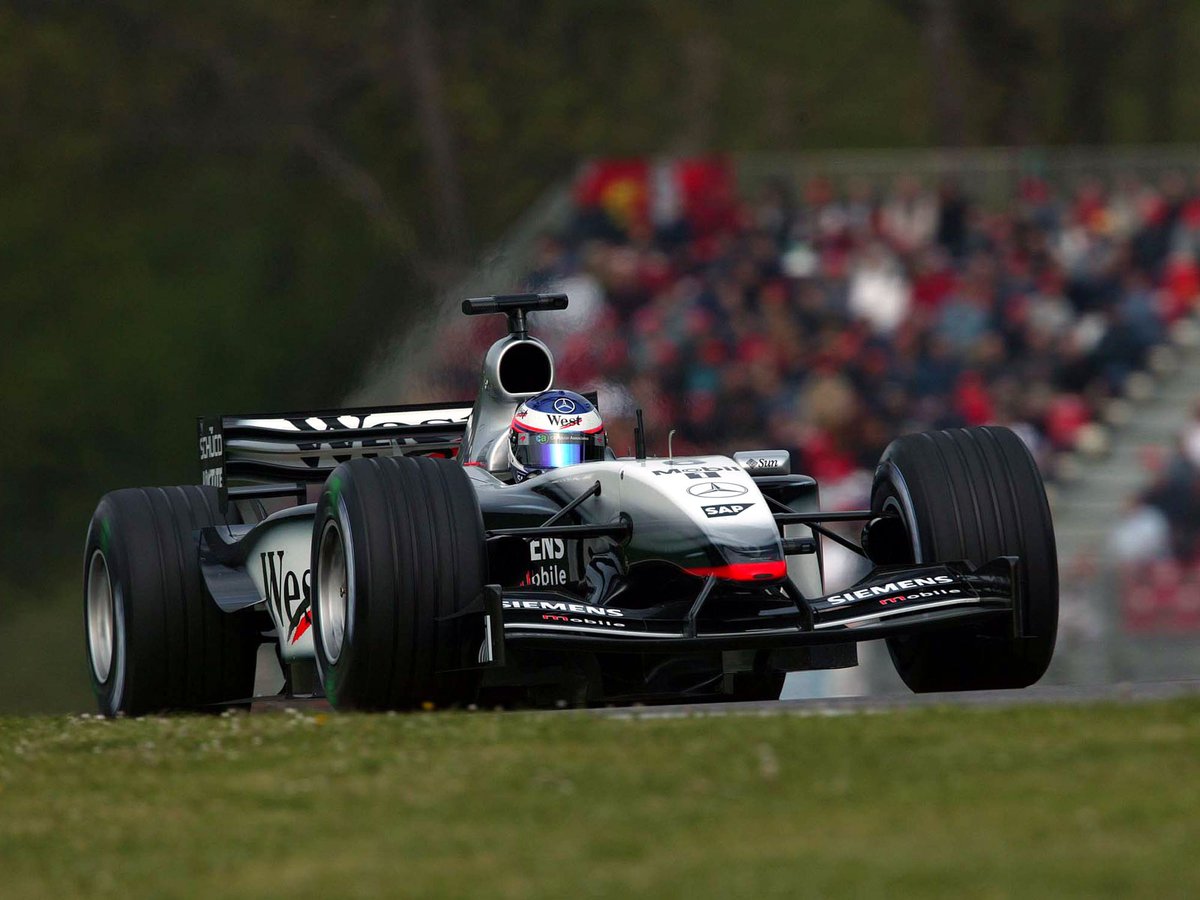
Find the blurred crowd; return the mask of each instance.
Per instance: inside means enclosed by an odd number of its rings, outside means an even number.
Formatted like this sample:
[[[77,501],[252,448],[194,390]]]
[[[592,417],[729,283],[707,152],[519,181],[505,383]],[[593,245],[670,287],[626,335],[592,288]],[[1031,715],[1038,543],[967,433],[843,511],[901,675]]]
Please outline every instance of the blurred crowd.
[[[1109,557],[1117,563],[1124,624],[1133,631],[1183,631],[1200,629],[1200,404],[1196,406],[1192,419],[1180,434],[1175,447],[1165,452],[1149,448],[1143,450],[1143,466],[1152,477],[1149,486],[1131,501],[1129,508],[1114,529],[1107,548]]]
[[[538,319],[534,330],[556,350],[558,385],[599,390],[602,410],[610,420],[627,420],[635,405],[644,407],[654,449],[665,453],[665,432],[674,428],[676,453],[774,447],[792,450],[794,469],[817,476],[829,504],[862,504],[877,457],[892,437],[907,431],[996,422],[1015,428],[1052,479],[1060,451],[1071,450],[1176,319],[1193,309],[1200,293],[1200,193],[1183,178],[1085,180],[1067,189],[1033,177],[1020,181],[1007,202],[983,204],[951,180],[933,186],[905,176],[883,187],[864,180],[774,180],[753,196],[741,197],[728,164],[711,158],[658,165],[644,162],[597,163],[580,176],[570,227],[541,238],[528,289],[569,293],[571,310]],[[442,375],[463,396],[471,394],[479,353],[494,336],[491,325],[475,321],[471,352]],[[623,452],[619,428],[613,442]]]

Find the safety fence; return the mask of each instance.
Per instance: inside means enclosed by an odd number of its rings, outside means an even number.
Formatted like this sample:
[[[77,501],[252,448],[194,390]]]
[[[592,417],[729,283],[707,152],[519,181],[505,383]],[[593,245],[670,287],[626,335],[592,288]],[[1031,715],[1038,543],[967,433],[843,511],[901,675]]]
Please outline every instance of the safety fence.
[[[757,188],[768,180],[782,178],[799,185],[816,177],[827,178],[839,186],[858,181],[874,187],[887,187],[900,177],[913,177],[931,184],[953,182],[978,202],[994,204],[1010,200],[1023,180],[1036,178],[1059,184],[1074,185],[1093,178],[1110,183],[1123,179],[1157,180],[1177,176],[1189,181],[1200,171],[1200,145],[1151,145],[1102,148],[1082,146],[1050,147],[994,147],[990,148],[829,151],[790,154],[752,153],[735,156],[740,184],[744,190]]]

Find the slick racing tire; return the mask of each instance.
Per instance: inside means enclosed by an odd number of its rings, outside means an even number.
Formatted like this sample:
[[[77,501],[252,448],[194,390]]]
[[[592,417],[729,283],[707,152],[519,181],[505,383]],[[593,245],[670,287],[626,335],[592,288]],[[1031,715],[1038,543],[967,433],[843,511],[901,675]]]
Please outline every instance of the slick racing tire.
[[[241,522],[231,507],[230,516],[221,515],[216,488],[184,485],[180,487],[124,489],[104,495],[88,528],[84,561],[84,606],[86,646],[93,691],[104,716],[137,715],[166,710],[197,710],[248,699],[253,692],[259,635],[253,612],[223,613],[213,602],[204,585],[198,557],[199,545],[195,532],[202,527]]]
[[[477,663],[482,629],[470,627],[471,617],[454,617],[480,600],[486,577],[486,552],[482,518],[474,491],[461,464],[448,460],[398,457],[358,459],[342,464],[329,475],[317,507],[312,548],[314,639],[319,674],[330,703],[337,709],[405,709],[428,705],[440,707],[465,704],[474,700],[480,683]]]
[[[992,630],[954,629],[887,639],[889,650],[899,676],[915,692],[1020,688],[1033,684],[1044,674],[1054,650],[1058,617],[1058,581],[1056,547],[1050,511],[1041,477],[1029,451],[1015,433],[1004,427],[988,426],[906,435],[889,444],[875,473],[871,506],[874,516],[895,515],[903,520],[909,544],[902,554],[918,564],[965,560],[976,566],[999,556],[1017,556],[1023,611],[1023,634],[1015,637],[1007,625]]]

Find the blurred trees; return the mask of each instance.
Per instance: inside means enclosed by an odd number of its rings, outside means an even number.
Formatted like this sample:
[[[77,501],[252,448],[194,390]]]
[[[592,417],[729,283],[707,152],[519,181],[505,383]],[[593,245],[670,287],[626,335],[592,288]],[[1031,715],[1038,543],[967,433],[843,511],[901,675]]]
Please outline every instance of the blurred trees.
[[[73,564],[87,516],[104,489],[193,479],[192,417],[201,412],[336,405],[384,338],[427,308],[431,297],[539,195],[589,154],[644,154],[680,149],[766,150],[1027,141],[1197,139],[1200,133],[1196,43],[1200,11],[1177,0],[999,5],[985,0],[846,0],[840,3],[515,0],[188,3],[172,0],[72,4],[12,0],[0,9],[0,291],[4,325],[0,367],[0,514],[8,525],[0,550],[0,584]]]
[[[1058,143],[1091,144],[1107,141],[1135,142],[1196,139],[1198,122],[1193,117],[1182,132],[1177,126],[1182,38],[1194,42],[1200,9],[1177,0],[1054,0],[1036,4],[974,0],[889,0],[891,6],[920,30],[935,110],[932,139],[942,145]]]

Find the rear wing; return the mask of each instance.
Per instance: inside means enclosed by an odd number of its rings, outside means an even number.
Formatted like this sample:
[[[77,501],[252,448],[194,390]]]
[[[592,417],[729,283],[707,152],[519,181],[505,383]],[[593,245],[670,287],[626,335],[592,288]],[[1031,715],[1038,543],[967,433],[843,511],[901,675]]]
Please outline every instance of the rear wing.
[[[357,408],[312,412],[200,417],[197,424],[201,484],[217,487],[223,509],[230,500],[291,496],[304,503],[309,485],[320,484],[339,463],[355,458],[383,456],[418,455],[457,456],[473,405],[471,401],[370,408]]]

